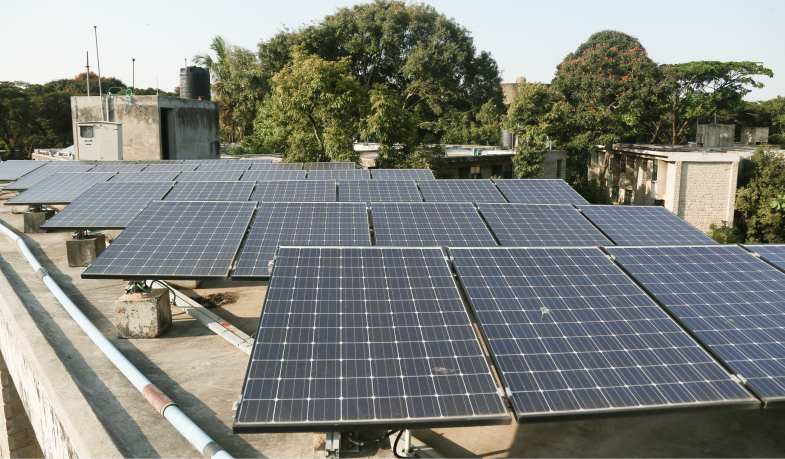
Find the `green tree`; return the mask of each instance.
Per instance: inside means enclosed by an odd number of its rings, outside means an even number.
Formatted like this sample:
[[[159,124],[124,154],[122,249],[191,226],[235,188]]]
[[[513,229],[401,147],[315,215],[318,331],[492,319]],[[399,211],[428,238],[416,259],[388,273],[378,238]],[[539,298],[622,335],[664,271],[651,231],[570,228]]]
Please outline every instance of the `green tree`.
[[[70,109],[70,95],[66,92],[60,92],[41,85],[31,85],[21,82],[0,82],[0,145],[11,152],[0,159],[28,159],[35,148],[54,148],[67,146],[73,142]]]
[[[87,95],[87,75],[85,71],[70,79],[60,79],[51,81],[43,85],[44,89],[52,91],[65,92],[72,96],[83,96]],[[100,77],[101,89],[104,95],[110,87],[116,87],[126,89],[127,87],[125,83],[119,79],[114,77]],[[94,72],[90,72],[90,92],[91,96],[99,96],[99,78]]]
[[[737,190],[736,207],[741,232],[747,242],[756,243],[785,243],[785,212],[780,211],[770,205],[781,195],[785,195],[785,151],[774,149],[766,145],[757,148],[750,160],[754,168],[751,179],[746,185]]]

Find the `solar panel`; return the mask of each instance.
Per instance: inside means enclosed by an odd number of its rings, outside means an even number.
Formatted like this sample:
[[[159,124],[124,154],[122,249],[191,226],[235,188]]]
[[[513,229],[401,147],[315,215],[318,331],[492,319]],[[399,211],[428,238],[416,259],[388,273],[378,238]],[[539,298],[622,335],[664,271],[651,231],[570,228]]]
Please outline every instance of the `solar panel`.
[[[92,168],[89,172],[113,172],[117,173],[122,172],[140,172],[147,166],[143,164],[132,164],[122,163],[120,164],[99,164]]]
[[[670,245],[693,244],[716,244],[713,240],[663,207],[657,206],[592,205],[578,207],[581,211],[618,245]]]
[[[233,279],[269,277],[268,265],[275,255],[276,248],[280,245],[365,246],[371,245],[370,232],[366,207],[364,203],[351,203],[320,202],[316,203],[261,203],[245,244],[232,275]]]
[[[370,171],[366,169],[346,169],[342,170],[309,170],[307,178],[311,180],[361,180],[370,179]]]
[[[499,202],[504,203],[506,201],[490,180],[435,180],[433,181],[422,181],[418,182],[419,187],[426,202]]]
[[[181,172],[177,177],[177,182],[188,181],[238,181],[243,172],[239,170],[224,170],[202,171],[198,170],[196,171]]]
[[[741,376],[751,390],[767,404],[785,401],[785,274],[737,246],[652,247],[613,247],[606,249],[677,318],[735,373]]]
[[[40,227],[47,229],[81,230],[86,229],[123,229],[153,200],[159,200],[172,188],[174,182],[99,182]]]
[[[586,200],[564,181],[560,179],[494,179],[493,181],[509,202],[516,203],[541,204],[589,204]]]
[[[599,415],[640,410],[701,408],[711,405],[741,408],[758,408],[760,402],[750,394],[639,287],[597,248],[449,248],[456,269],[506,387],[519,422],[552,416]]]
[[[385,246],[494,246],[498,245],[484,222],[471,203],[373,203],[371,209],[376,245]]]
[[[57,173],[62,171],[73,172],[86,172],[92,169],[92,165],[70,165],[52,164],[55,163],[61,163],[60,161],[52,162],[36,169],[23,176],[18,180],[4,187],[5,191],[24,191],[36,185]]]
[[[336,182],[331,180],[319,181],[299,180],[301,181],[259,181],[253,194],[250,200],[265,202],[332,202],[336,201]]]
[[[435,177],[430,169],[371,169],[372,179],[379,180],[435,180]]]
[[[356,164],[353,162],[307,162],[303,164],[303,169],[310,170],[347,170],[356,169]]]
[[[82,274],[83,279],[115,278],[120,279],[182,279],[223,278],[227,277],[257,203],[247,202],[202,202],[152,201],[123,232]]]
[[[255,182],[221,181],[212,181],[208,182],[177,182],[173,189],[167,194],[164,200],[169,201],[248,201],[254,188]]]
[[[170,165],[181,164],[185,162],[184,160],[138,160],[137,163],[139,164],[162,165]]]
[[[252,163],[243,164],[235,161],[228,163],[224,162],[206,163],[202,162],[196,170],[199,171],[241,171],[248,170]]]
[[[342,431],[471,425],[508,424],[510,419],[442,251],[437,248],[342,248],[280,247],[277,256],[233,428],[234,432]]]
[[[69,204],[97,183],[105,181],[112,177],[114,173],[70,172],[61,172],[53,175],[27,190],[7,201],[5,205],[58,205]]]
[[[250,180],[255,181],[266,181],[297,180],[304,180],[306,177],[307,171],[301,170],[252,170],[248,171],[245,171],[240,179],[244,181]]]
[[[144,171],[140,172],[120,172],[109,180],[113,182],[125,181],[132,182],[155,181],[173,181],[179,174],[179,172],[155,172]]]
[[[268,163],[256,162],[251,165],[250,170],[303,170],[302,163]]]
[[[144,172],[173,172],[194,171],[199,165],[191,163],[193,164],[151,164],[147,166],[144,170]]]
[[[422,198],[415,182],[402,180],[398,181],[394,180],[379,181],[359,180],[342,180],[338,182],[338,201],[347,202],[422,202]]]
[[[746,244],[743,246],[759,255],[764,259],[773,264],[781,269],[785,270],[785,244],[767,244],[763,245],[753,244]]]
[[[9,160],[0,164],[0,181],[11,181],[16,180],[25,175],[47,164],[47,162],[43,161],[19,160]]]
[[[610,241],[573,207],[569,205],[502,204],[485,203],[477,205],[501,244],[507,246],[584,246],[613,245]]]

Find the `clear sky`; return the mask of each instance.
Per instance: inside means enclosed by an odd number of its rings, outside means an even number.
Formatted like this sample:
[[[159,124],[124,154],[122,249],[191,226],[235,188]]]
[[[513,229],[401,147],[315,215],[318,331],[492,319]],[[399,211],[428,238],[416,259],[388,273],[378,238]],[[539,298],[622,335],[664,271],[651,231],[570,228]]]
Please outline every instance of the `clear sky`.
[[[132,58],[136,58],[135,82],[137,87],[156,87],[171,91],[179,84],[179,69],[197,53],[207,51],[213,35],[221,35],[232,44],[254,49],[259,41],[268,39],[284,26],[292,28],[321,19],[341,7],[360,3],[346,0],[324,1],[308,0],[246,1],[224,0],[101,2],[95,4],[54,1],[4,1],[0,5],[0,15],[3,19],[3,43],[0,48],[0,81],[7,80],[40,83],[76,75],[84,70],[86,50],[90,52],[91,66],[96,64],[93,25],[98,26],[102,76],[115,76],[130,85],[132,78]],[[774,78],[764,77],[765,88],[754,90],[747,100],[764,100],[785,94],[785,30],[782,26],[785,4],[783,0],[711,1],[616,1],[432,0],[427,2],[471,31],[477,49],[490,51],[498,63],[505,82],[514,82],[518,75],[530,81],[550,82],[558,63],[597,30],[614,29],[638,37],[657,63],[677,63],[697,60],[758,61],[774,71]]]

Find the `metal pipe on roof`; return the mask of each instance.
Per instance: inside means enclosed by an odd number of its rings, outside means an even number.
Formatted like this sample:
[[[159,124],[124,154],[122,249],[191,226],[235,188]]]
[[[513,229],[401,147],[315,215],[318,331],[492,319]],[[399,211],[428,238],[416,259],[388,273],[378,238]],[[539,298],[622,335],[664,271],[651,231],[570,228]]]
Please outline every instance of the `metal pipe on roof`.
[[[24,240],[5,225],[0,223],[0,230],[16,242],[28,262],[50,291],[80,327],[119,370],[170,423],[201,453],[206,457],[218,459],[233,459],[230,455],[204,432],[176,406],[176,404],[154,385],[107,339],[70,299],[38,261],[27,246]]]

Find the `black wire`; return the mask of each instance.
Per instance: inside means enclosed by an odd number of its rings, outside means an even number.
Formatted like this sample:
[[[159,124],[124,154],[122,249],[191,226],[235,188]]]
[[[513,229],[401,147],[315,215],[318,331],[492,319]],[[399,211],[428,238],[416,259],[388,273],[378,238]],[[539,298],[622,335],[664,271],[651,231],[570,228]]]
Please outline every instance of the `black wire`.
[[[378,439],[361,442],[352,438],[348,433],[343,433],[345,438],[352,443],[360,446],[365,445],[376,443],[389,437],[397,431],[392,430],[394,431],[390,431]]]
[[[398,443],[400,439],[403,434],[403,430],[399,430],[398,432],[398,436],[397,436],[392,448],[394,456],[397,458],[404,458],[408,456],[403,456],[399,455],[397,451]],[[406,455],[409,452],[405,452]]]

